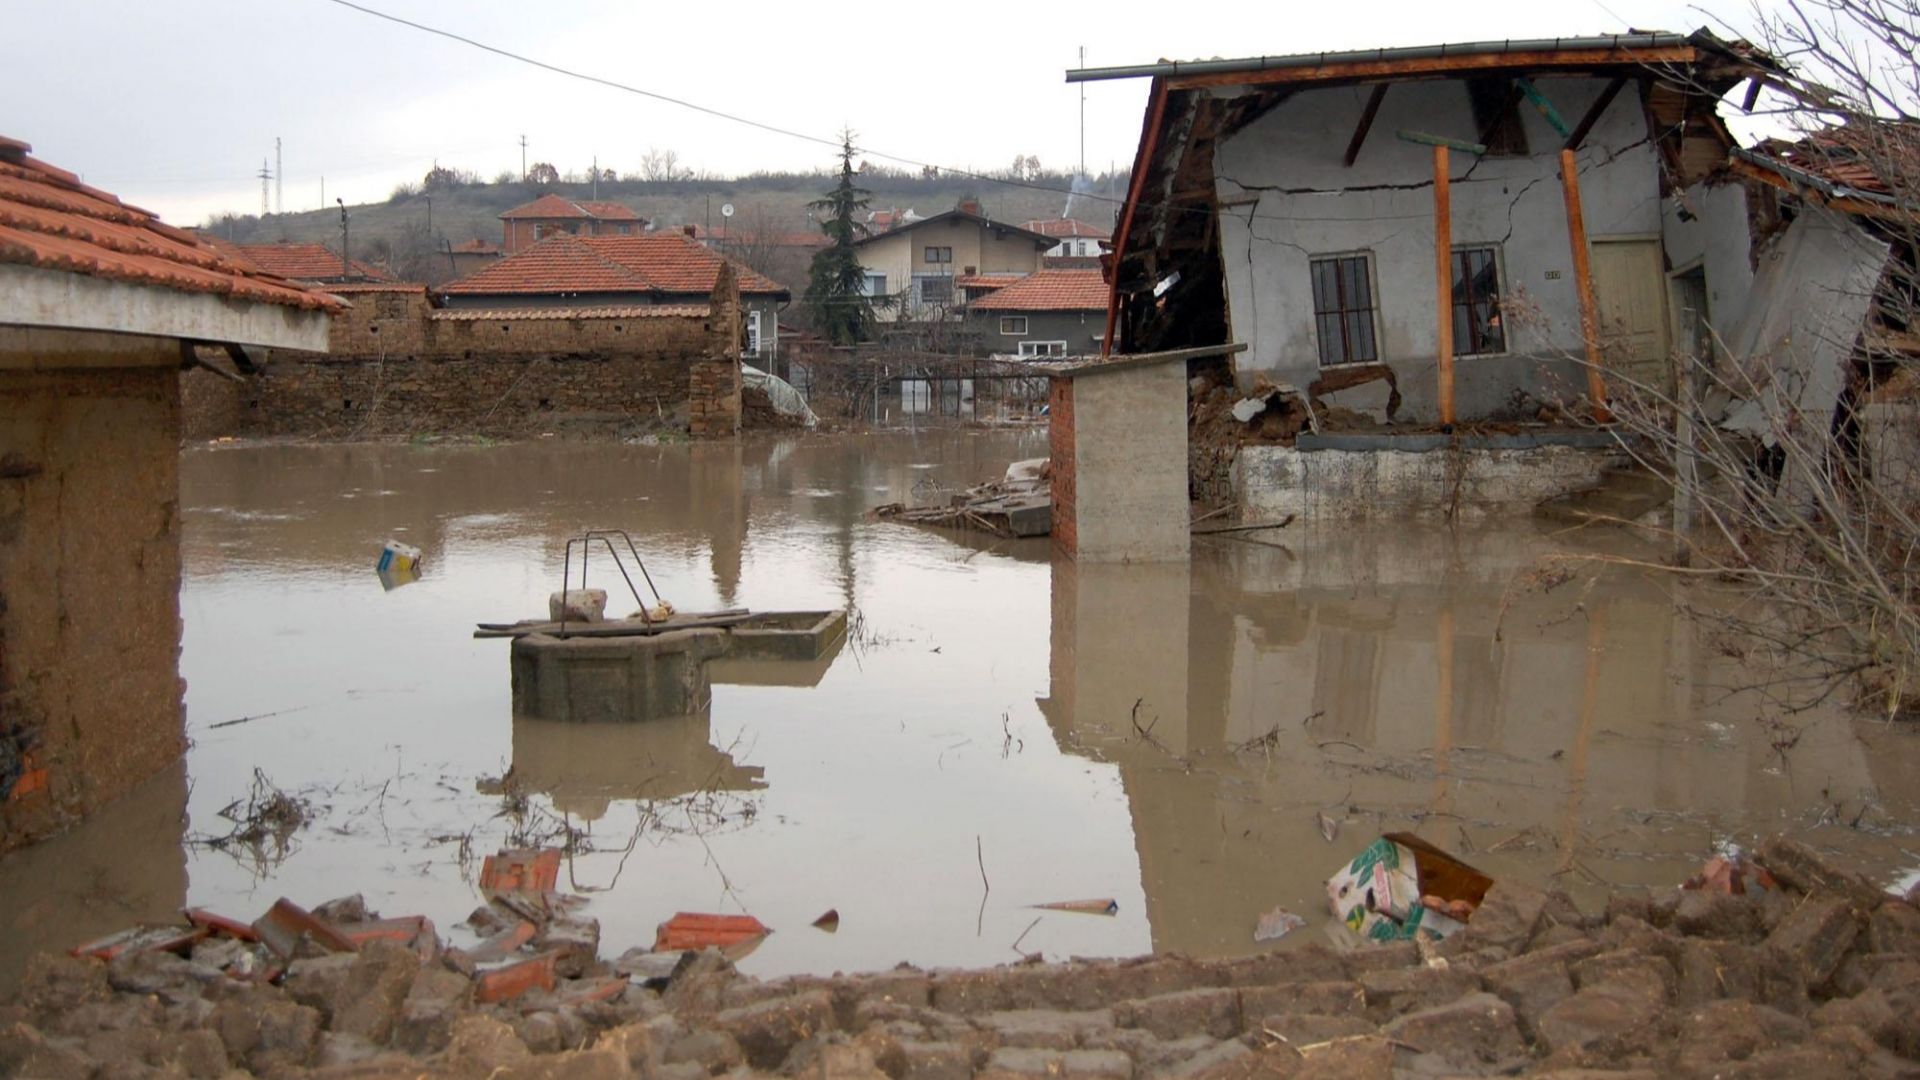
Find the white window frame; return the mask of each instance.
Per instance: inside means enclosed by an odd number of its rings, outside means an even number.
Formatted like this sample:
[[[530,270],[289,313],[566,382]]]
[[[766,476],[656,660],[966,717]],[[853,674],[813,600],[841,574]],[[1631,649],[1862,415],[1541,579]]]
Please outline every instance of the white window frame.
[[[1068,342],[1062,340],[1055,341],[1023,341],[1018,343],[1018,356],[1023,359],[1037,359],[1066,356]]]
[[[959,299],[959,291],[952,276],[941,274],[920,274],[914,276],[913,299],[916,306],[926,308],[940,306],[955,307]],[[928,300],[925,295],[925,283],[930,281],[941,281],[947,283],[948,294],[944,299]]]
[[[999,335],[1004,336],[1025,336],[1029,331],[1029,320],[1027,316],[1000,316],[999,321]],[[1017,329],[1013,327],[1017,324]]]
[[[870,271],[863,271],[862,289],[865,296],[876,298],[887,295],[887,274]]]
[[[759,356],[761,343],[761,320],[762,312],[755,310],[747,312],[746,327],[746,338],[744,354],[750,356]]]

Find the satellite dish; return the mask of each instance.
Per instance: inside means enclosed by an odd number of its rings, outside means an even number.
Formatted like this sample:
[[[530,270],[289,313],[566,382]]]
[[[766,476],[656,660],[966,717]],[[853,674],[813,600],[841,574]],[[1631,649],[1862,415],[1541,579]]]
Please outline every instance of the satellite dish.
[[[729,218],[733,216],[735,211],[734,206],[730,203],[725,203],[721,208],[721,212],[724,217]]]

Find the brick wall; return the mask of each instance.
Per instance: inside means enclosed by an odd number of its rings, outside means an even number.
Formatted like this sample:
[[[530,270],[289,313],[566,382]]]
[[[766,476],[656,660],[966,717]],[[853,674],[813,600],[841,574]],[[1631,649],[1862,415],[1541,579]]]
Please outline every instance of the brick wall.
[[[455,433],[517,437],[575,424],[653,426],[686,424],[700,434],[731,434],[739,430],[739,299],[730,274],[718,286],[711,312],[684,306],[611,314],[542,316],[525,309],[496,313],[434,309],[422,287],[351,291],[352,310],[334,320],[328,354],[270,350],[254,357],[261,371],[236,384],[199,370],[184,380],[186,438],[200,439],[228,436],[306,436],[352,438]]]
[[[732,266],[723,263],[716,283],[706,351],[692,364],[688,379],[689,433],[696,437],[725,437],[737,434],[741,430],[742,409],[740,359],[741,337],[741,305]]]
[[[57,831],[179,760],[185,744],[181,681],[178,675],[180,577],[177,468],[180,425],[176,344],[146,339],[0,328],[0,580],[7,592],[1,613],[0,722],[14,747],[31,746],[27,761],[16,761],[0,802],[0,850]]]
[[[1071,556],[1077,549],[1077,530],[1075,506],[1076,484],[1076,436],[1074,427],[1073,394],[1073,379],[1056,377],[1050,380],[1049,397],[1049,434],[1051,462],[1053,515],[1052,536],[1055,545]]]

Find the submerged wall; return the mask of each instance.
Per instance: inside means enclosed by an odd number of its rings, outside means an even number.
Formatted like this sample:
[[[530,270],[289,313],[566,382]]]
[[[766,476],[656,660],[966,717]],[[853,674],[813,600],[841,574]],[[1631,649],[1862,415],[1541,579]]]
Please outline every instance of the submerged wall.
[[[1451,80],[1396,84],[1388,90],[1363,148],[1351,169],[1342,160],[1371,90],[1365,86],[1302,90],[1218,145],[1215,162],[1221,243],[1233,339],[1251,346],[1235,363],[1244,385],[1257,373],[1305,388],[1321,373],[1309,261],[1319,256],[1364,252],[1371,256],[1379,359],[1395,369],[1408,421],[1435,419],[1437,336],[1433,148],[1395,137],[1402,130],[1473,139],[1477,130],[1465,82]],[[1583,351],[1558,156],[1562,137],[1524,101],[1517,110],[1531,157],[1451,155],[1452,246],[1493,246],[1505,295],[1529,312],[1524,319],[1510,320],[1504,352],[1456,358],[1457,414],[1466,419],[1530,413],[1534,407],[1515,390],[1543,399],[1583,392],[1585,375],[1571,359]],[[1616,97],[1577,154],[1589,238],[1660,236],[1659,164],[1636,93]],[[1541,76],[1536,84],[1565,117],[1579,118],[1605,89],[1606,79]]]
[[[1255,445],[1242,447],[1233,467],[1234,488],[1248,520],[1275,520],[1291,514],[1303,520],[1477,519],[1504,514],[1527,514],[1543,499],[1595,484],[1618,455],[1606,449],[1560,445],[1523,448],[1411,448],[1369,447],[1304,449],[1297,446]]]
[[[127,792],[181,757],[185,744],[181,680],[178,675],[180,562],[178,513],[179,345],[172,340],[0,327],[0,851],[57,831]]]

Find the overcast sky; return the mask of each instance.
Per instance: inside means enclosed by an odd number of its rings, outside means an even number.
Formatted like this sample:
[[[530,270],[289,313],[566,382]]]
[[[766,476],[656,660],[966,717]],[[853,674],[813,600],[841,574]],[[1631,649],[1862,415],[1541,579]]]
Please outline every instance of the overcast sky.
[[[286,209],[311,209],[342,195],[350,202],[383,199],[398,181],[419,179],[436,160],[483,174],[520,169],[520,135],[529,139],[529,159],[583,172],[596,155],[603,167],[635,172],[648,147],[673,148],[684,164],[724,174],[822,166],[833,159],[827,148],[582,82],[320,0],[4,0],[6,30],[0,40],[0,133],[33,143],[36,155],[179,224],[196,224],[215,211],[259,211],[258,171],[282,138]],[[949,166],[1002,169],[1019,153],[1055,167],[1079,158],[1079,89],[1063,81],[1084,45],[1089,66],[1494,39],[1587,35],[1634,27],[1689,31],[1709,18],[1694,6],[1669,0],[1389,2],[832,4],[586,0],[357,0],[365,5],[555,64],[824,138],[849,125],[872,151]],[[1130,161],[1138,139],[1146,82],[1093,83],[1086,98],[1086,161],[1092,171]],[[1752,24],[1751,9],[1741,0],[1712,9],[1738,29]]]

